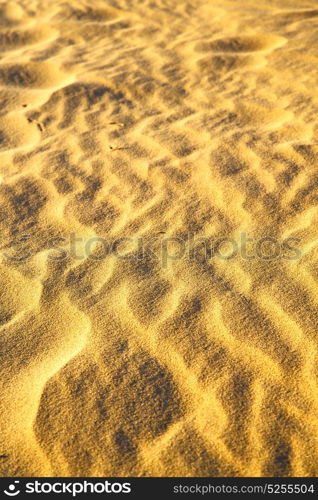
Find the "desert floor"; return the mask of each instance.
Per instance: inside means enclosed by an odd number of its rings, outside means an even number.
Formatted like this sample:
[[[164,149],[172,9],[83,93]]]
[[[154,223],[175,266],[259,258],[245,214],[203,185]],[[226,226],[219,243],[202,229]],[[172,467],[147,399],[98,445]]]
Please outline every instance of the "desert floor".
[[[318,54],[318,2],[308,0],[53,0],[24,0],[0,4],[0,203],[1,248],[0,253],[1,400],[0,475],[109,476],[306,476],[318,473],[317,327],[318,323],[317,261],[318,173],[315,162],[318,107],[317,80]]]

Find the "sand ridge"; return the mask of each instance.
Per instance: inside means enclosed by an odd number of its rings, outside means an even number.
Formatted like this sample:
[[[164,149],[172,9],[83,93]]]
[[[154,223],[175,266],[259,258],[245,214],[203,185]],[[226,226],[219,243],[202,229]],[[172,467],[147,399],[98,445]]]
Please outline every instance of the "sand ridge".
[[[317,474],[317,268],[317,176],[315,167],[318,99],[315,92],[317,81],[316,1],[194,0],[118,0],[16,1],[0,4],[0,198],[1,202],[0,323],[1,334],[0,475],[113,476],[308,476]],[[165,238],[181,239],[189,246],[191,237],[240,240],[243,232],[258,238],[299,238],[301,251],[297,259],[154,259]],[[98,237],[110,240],[131,238],[132,246],[121,244],[121,251],[130,258],[118,258],[114,247],[100,259]],[[54,259],[52,239],[65,249],[71,233],[81,239],[76,258],[66,253],[64,259]],[[133,243],[140,239],[149,246],[143,254]],[[85,241],[95,239],[90,257],[85,251]],[[22,246],[25,258],[9,259]]]

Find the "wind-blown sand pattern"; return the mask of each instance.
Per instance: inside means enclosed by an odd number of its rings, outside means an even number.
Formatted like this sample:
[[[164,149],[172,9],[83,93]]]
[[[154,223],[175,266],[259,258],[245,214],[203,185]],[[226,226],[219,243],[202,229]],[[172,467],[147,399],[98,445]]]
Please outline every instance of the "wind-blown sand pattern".
[[[315,161],[318,108],[317,81],[318,46],[317,42],[318,10],[316,1],[296,0],[137,0],[27,0],[0,4],[0,110],[1,340],[0,470],[2,475],[111,476],[310,476],[318,473],[317,327],[318,323],[317,223],[318,177]],[[182,237],[192,232],[196,237],[237,237],[242,231],[259,238],[269,235],[279,240],[289,237],[300,239],[301,255],[297,260],[197,259],[170,259],[166,265],[147,254],[140,257],[135,249],[131,259],[120,259],[111,252],[104,258],[55,259],[48,241],[53,237],[104,238],[108,239]],[[30,258],[20,260],[7,258],[25,235]]]

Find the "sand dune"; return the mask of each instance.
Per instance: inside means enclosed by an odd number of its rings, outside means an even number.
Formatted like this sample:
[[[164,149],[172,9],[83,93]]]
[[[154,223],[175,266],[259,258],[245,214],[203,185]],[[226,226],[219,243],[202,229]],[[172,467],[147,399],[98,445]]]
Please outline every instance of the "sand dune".
[[[18,0],[0,4],[0,198],[1,202],[0,317],[1,338],[0,475],[111,476],[316,476],[318,459],[317,330],[318,325],[317,220],[318,179],[316,170],[318,23],[317,1],[309,0],[207,0],[69,0]],[[251,251],[265,238],[282,252],[277,256],[243,254],[242,235],[253,239]],[[229,259],[226,246],[234,243],[238,254]],[[211,254],[206,251],[206,241],[218,242]]]

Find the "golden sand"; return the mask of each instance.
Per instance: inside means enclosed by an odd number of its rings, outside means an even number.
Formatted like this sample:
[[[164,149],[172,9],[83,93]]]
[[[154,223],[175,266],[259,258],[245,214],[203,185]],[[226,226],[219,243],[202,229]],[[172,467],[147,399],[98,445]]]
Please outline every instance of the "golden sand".
[[[316,0],[71,0],[23,0],[0,4],[0,172],[1,228],[0,295],[1,345],[0,466],[2,475],[109,476],[306,476],[318,473],[317,318],[317,225],[318,175],[315,161],[318,108],[317,79],[318,49],[317,37],[318,13]],[[280,242],[288,238],[299,238],[298,258],[259,259],[177,258],[180,238],[188,243],[190,233],[196,238],[231,238],[238,241],[242,232],[259,239],[268,235]],[[59,238],[66,249],[70,233],[81,239],[78,258],[52,249],[52,238]],[[162,259],[134,247],[137,240],[169,249]],[[104,245],[97,238],[121,240],[121,259],[112,248],[103,258],[97,258]],[[92,254],[82,251],[89,240]]]

